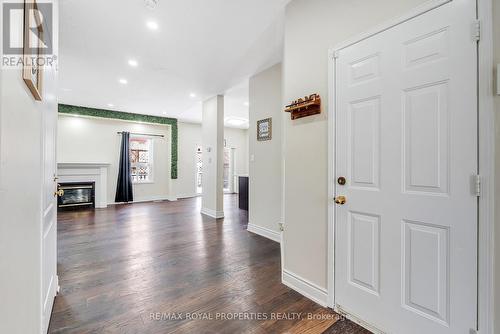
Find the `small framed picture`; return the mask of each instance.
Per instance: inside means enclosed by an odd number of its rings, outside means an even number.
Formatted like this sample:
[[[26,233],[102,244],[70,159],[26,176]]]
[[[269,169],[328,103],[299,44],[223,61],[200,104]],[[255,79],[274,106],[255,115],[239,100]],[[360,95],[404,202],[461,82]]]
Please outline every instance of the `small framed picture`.
[[[260,141],[267,141],[272,139],[272,118],[266,118],[268,119],[264,119],[257,122],[257,140]]]
[[[38,59],[40,56],[40,52],[42,47],[41,42],[43,39],[44,32],[42,26],[42,20],[39,13],[36,0],[25,0],[24,17],[24,44],[23,67],[23,79],[31,92],[35,100],[42,101],[43,66],[38,63]],[[35,55],[32,50],[37,50]],[[35,29],[31,29],[31,27],[36,27]]]

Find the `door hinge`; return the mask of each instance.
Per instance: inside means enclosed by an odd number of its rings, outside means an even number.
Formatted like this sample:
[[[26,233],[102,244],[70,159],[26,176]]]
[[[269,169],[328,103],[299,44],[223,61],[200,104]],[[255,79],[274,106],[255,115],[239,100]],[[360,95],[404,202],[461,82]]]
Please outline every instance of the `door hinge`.
[[[479,42],[481,38],[481,21],[479,20],[475,20],[473,23],[473,40]]]
[[[279,223],[278,226],[280,231],[283,232],[284,230],[284,223]]]
[[[473,186],[474,188],[474,195],[478,197],[482,196],[481,195],[482,186],[481,181],[481,176],[479,175],[475,175],[474,178]]]

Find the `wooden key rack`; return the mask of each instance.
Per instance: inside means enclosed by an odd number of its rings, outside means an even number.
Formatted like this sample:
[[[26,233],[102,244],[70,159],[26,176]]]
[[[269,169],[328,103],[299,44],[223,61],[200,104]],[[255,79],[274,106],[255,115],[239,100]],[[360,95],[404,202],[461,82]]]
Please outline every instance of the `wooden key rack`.
[[[292,102],[293,103],[285,107],[285,112],[291,112],[291,119],[294,120],[305,117],[321,113],[321,97],[317,94],[313,94],[305,97]]]

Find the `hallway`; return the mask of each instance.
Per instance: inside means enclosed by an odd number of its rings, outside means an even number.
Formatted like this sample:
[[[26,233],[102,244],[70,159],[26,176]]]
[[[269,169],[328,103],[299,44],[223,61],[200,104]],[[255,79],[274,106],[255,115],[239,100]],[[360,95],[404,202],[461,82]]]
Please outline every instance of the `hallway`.
[[[176,202],[157,202],[117,206],[95,211],[63,212],[59,215],[58,238],[58,268],[61,291],[56,299],[49,333],[168,333],[172,332],[209,333],[264,333],[299,332],[322,333],[335,323],[336,317],[331,311],[323,308],[280,283],[280,253],[278,244],[246,231],[247,213],[237,208],[237,195],[225,195],[226,218],[216,222],[199,214],[201,198],[181,200]],[[326,333],[367,333],[347,321],[340,321]],[[239,312],[247,312],[242,316],[260,316],[262,320],[222,320],[222,317]],[[307,321],[308,313],[325,319],[320,321]],[[279,316],[293,318],[289,320],[276,320]],[[186,318],[200,318],[194,321]]]

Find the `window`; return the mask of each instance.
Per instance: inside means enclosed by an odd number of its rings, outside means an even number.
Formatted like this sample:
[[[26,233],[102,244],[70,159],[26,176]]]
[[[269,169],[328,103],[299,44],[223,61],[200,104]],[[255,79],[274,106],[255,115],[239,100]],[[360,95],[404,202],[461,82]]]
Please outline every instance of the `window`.
[[[153,182],[153,142],[152,138],[136,137],[135,136],[130,138],[130,148],[131,170],[132,182],[137,183],[148,183]]]

